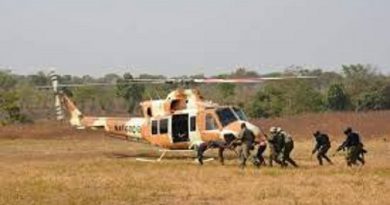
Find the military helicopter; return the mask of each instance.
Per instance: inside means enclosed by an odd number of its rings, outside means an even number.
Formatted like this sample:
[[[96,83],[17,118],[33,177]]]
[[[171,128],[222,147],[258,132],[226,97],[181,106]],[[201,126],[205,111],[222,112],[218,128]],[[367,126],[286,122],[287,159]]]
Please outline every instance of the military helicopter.
[[[62,85],[58,83],[58,76],[52,71],[50,77],[55,98],[55,107],[58,120],[65,120],[65,110],[68,114],[70,125],[79,129],[103,129],[112,136],[139,142],[145,142],[161,148],[163,153],[156,161],[161,161],[167,151],[180,150],[193,151],[196,147],[205,142],[221,140],[226,142],[231,141],[237,136],[240,130],[240,124],[245,123],[248,129],[252,131],[258,140],[264,139],[264,134],[260,127],[256,126],[249,122],[243,110],[236,106],[225,106],[206,100],[197,89],[189,89],[179,88],[169,93],[165,99],[141,101],[140,105],[143,117],[128,117],[86,116],[78,109],[76,105],[60,88],[69,87],[85,86],[85,84],[79,85]],[[266,81],[273,81],[289,79],[303,79],[314,78],[309,76],[294,76],[290,77],[270,77],[243,79],[218,79],[214,78],[198,79],[133,79],[127,83],[137,84],[141,83],[166,84],[179,84],[183,85],[228,83],[247,84],[262,83]],[[105,85],[103,84],[91,84],[94,85]]]

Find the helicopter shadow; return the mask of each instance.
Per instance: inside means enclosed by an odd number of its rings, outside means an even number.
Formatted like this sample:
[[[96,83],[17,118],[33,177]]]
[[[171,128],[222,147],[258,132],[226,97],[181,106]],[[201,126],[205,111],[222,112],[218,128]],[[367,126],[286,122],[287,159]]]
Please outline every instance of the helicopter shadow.
[[[127,152],[107,152],[103,154],[108,158],[123,159],[128,159],[147,158],[154,158],[156,159],[160,157],[161,155],[161,153],[151,152],[137,153]],[[173,160],[178,159],[195,159],[196,156],[194,155],[182,155],[172,154],[168,154],[164,156],[164,159],[169,159]]]

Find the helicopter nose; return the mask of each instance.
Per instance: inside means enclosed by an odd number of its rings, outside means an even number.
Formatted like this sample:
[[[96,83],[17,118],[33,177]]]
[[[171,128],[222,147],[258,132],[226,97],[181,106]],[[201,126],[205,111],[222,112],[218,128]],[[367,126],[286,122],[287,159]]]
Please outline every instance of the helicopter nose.
[[[252,131],[255,136],[257,137],[261,137],[261,132],[259,127],[249,122],[245,122],[247,128]]]
[[[261,135],[260,128],[253,124],[249,122],[245,121],[238,121],[231,123],[227,126],[224,129],[225,132],[230,132],[235,134],[236,138],[241,129],[241,126],[244,122],[246,126],[246,127],[253,132],[253,134],[257,137],[261,137]]]

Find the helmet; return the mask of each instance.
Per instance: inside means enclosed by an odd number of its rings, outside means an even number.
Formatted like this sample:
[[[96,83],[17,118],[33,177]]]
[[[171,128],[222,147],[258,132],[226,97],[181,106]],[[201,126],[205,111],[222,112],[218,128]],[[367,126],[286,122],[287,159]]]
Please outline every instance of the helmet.
[[[280,133],[282,130],[282,128],[281,127],[277,127],[276,130],[276,132]]]
[[[271,133],[275,133],[277,130],[277,128],[275,127],[271,127],[270,130]]]
[[[352,132],[352,128],[350,127],[348,127],[344,130],[344,134],[348,134]]]

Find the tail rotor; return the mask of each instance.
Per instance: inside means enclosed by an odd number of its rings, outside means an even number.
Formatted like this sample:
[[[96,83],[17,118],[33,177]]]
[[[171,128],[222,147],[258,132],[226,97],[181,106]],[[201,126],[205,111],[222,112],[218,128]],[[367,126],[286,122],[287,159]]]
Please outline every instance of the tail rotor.
[[[55,97],[55,107],[57,120],[61,121],[65,119],[64,112],[62,105],[61,99],[60,95],[61,95],[60,91],[58,89],[58,76],[53,69],[52,71],[50,71],[49,75],[54,93]]]

